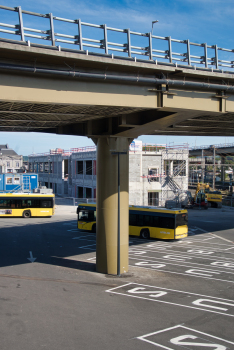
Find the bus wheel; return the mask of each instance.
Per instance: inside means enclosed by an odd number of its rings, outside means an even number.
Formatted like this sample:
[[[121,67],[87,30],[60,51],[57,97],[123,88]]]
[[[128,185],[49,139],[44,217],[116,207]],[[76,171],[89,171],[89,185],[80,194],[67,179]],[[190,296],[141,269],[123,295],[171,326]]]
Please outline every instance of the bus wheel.
[[[31,216],[31,212],[28,210],[27,210],[23,212],[23,217],[26,218],[30,218]]]
[[[95,233],[96,231],[96,224],[93,224],[92,228],[92,232]]]
[[[147,229],[143,229],[140,234],[140,237],[144,239],[146,239],[150,238],[150,235],[148,230]]]

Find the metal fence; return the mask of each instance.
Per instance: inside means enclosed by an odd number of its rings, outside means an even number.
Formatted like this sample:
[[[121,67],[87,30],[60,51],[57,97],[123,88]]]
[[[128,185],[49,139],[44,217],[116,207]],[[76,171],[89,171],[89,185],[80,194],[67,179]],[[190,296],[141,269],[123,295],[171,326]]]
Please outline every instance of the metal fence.
[[[56,195],[55,200],[55,204],[57,205],[74,206],[78,206],[80,202],[81,203],[96,203],[96,198],[89,198],[91,199],[86,198],[82,198],[66,197],[57,197]]]
[[[10,23],[0,23],[0,32],[7,34],[7,38],[1,40],[8,40],[9,36],[17,36],[18,42],[25,45],[32,46],[44,46],[36,42],[46,42],[48,48],[60,51],[70,51],[89,54],[88,49],[93,49],[92,54],[96,54],[103,55],[115,58],[113,53],[116,52],[120,55],[122,59],[128,59],[138,61],[147,61],[155,64],[164,64],[176,66],[186,66],[193,69],[205,69],[222,71],[227,68],[229,72],[234,72],[234,50],[222,48],[215,45],[209,45],[206,43],[194,43],[187,39],[183,40],[153,35],[151,32],[145,33],[136,32],[129,29],[120,29],[109,27],[106,24],[100,25],[83,22],[79,19],[67,19],[55,16],[51,13],[47,14],[41,14],[23,10],[19,7],[12,8],[0,5],[0,9],[17,13],[18,23],[13,25],[15,18],[9,19]],[[43,23],[44,29],[38,29],[25,26],[23,16],[27,15],[47,19],[47,23]],[[73,28],[66,33],[60,33],[56,30],[59,21],[74,25]],[[93,37],[87,37],[82,34],[86,27],[91,28],[95,28],[95,34],[90,32]],[[34,43],[29,42],[28,38],[33,39]],[[57,28],[62,31],[63,27]],[[73,48],[69,50],[68,46]],[[60,45],[56,46],[57,42]]]
[[[232,196],[228,196],[230,197],[223,198],[222,203],[225,207],[226,206],[234,207],[234,197]]]
[[[222,144],[216,144],[208,146],[207,145],[199,146],[193,146],[189,147],[189,150],[193,150],[208,149],[213,148],[218,149],[223,148],[234,147],[234,143],[224,143]]]

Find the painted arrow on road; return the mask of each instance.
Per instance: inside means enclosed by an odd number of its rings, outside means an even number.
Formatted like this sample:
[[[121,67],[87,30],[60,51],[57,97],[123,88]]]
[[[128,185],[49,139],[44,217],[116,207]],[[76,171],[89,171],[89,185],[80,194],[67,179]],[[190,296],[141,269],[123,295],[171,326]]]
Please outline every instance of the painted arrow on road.
[[[29,252],[30,254],[30,258],[26,258],[30,261],[33,262],[38,258],[33,258],[33,255],[31,251]]]

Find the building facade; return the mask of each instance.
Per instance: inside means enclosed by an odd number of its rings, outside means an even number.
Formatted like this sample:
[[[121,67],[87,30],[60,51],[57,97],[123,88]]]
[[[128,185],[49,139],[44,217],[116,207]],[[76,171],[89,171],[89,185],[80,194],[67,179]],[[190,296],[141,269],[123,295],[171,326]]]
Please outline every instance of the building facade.
[[[8,144],[4,145],[0,145],[0,173],[17,173],[21,171],[23,167],[23,157],[22,155],[18,155],[14,150],[9,148]]]
[[[134,150],[130,148],[129,155],[129,203],[133,205],[160,205],[164,206],[167,200],[179,199],[180,195],[188,190],[188,149],[184,148],[178,149],[152,146]],[[87,148],[73,149],[66,151],[58,149],[42,155],[29,155],[29,171],[38,173],[39,184],[53,189],[54,193],[62,197],[87,198],[96,198],[96,151],[95,147],[85,147]]]

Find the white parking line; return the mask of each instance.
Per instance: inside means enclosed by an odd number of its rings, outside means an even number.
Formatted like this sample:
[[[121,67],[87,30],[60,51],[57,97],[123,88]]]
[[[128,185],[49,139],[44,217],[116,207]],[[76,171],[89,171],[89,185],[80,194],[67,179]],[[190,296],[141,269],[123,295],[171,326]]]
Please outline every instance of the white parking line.
[[[191,349],[190,346],[195,347],[207,348],[211,348],[215,350],[225,350],[230,349],[229,344],[234,345],[234,343],[224,339],[202,332],[196,330],[191,328],[186,327],[183,325],[177,325],[172,327],[161,330],[144,335],[136,338],[143,341],[144,341],[161,348],[169,350],[174,350],[179,348],[172,345],[181,345],[181,348],[185,348],[184,346],[186,345],[186,349]],[[167,347],[169,343],[170,347]]]
[[[224,240],[233,244],[234,244],[234,242],[225,238],[219,236],[215,234],[210,232],[209,234],[210,234],[216,237],[217,238]]]
[[[93,250],[93,248],[89,248],[87,247],[96,246],[96,244],[92,244],[90,245],[89,245],[78,247],[80,249],[89,249]]]
[[[211,296],[203,295],[176,290],[141,284],[135,283],[128,283],[105,291],[106,292],[145,300],[177,306],[193,309],[205,311],[228,316],[234,317],[234,301],[227,299],[220,298],[216,298]]]

